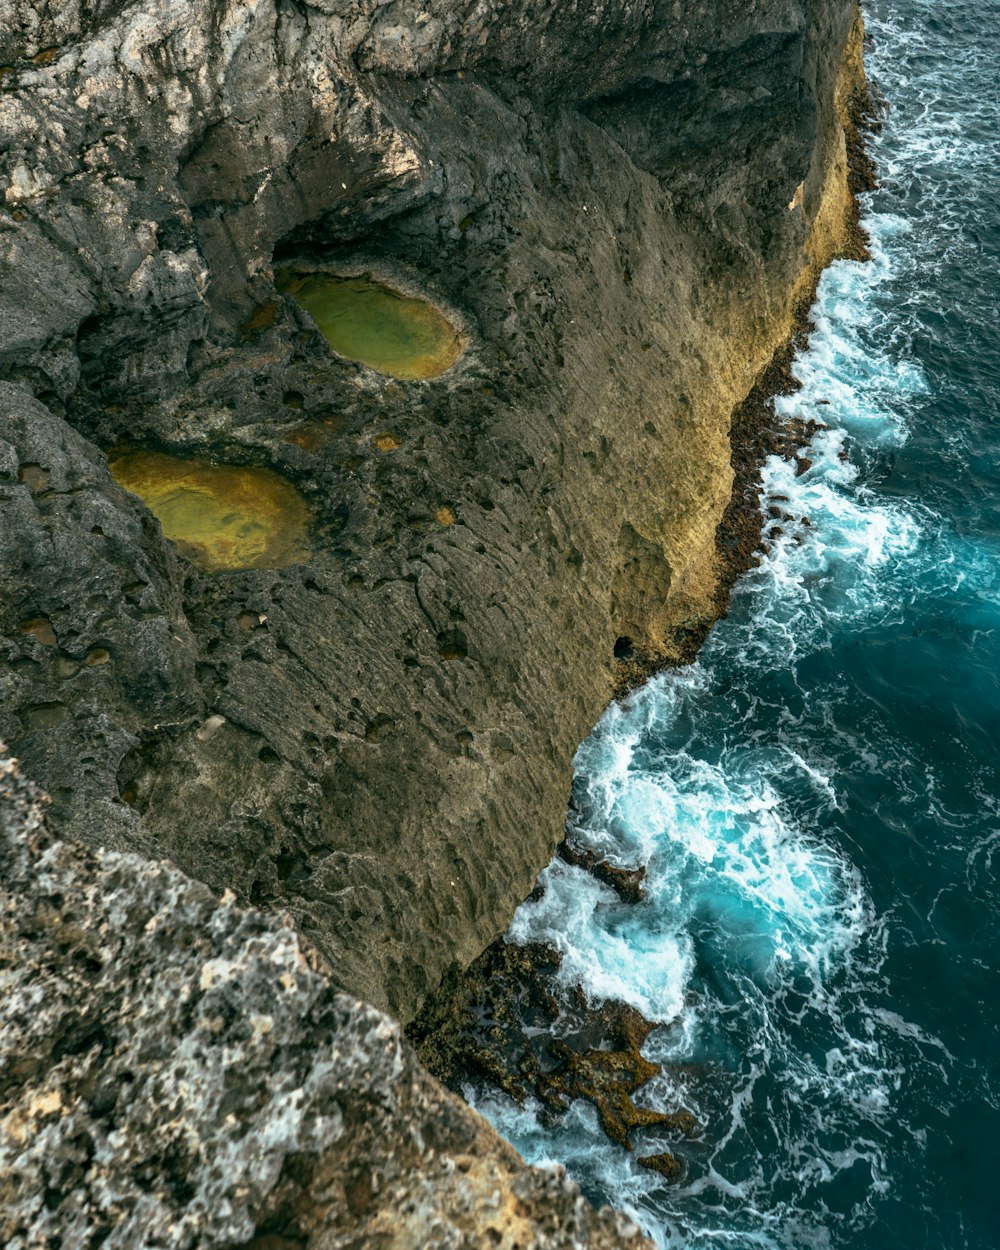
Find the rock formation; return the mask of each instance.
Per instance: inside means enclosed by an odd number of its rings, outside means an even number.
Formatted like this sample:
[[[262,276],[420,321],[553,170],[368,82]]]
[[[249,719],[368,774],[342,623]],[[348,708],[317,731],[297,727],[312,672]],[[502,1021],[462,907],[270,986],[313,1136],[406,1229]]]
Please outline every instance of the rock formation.
[[[167,857],[214,889],[289,914],[323,953],[339,985],[406,1020],[451,963],[465,964],[501,931],[562,836],[573,752],[608,700],[623,655],[669,660],[717,611],[715,531],[730,494],[729,416],[790,329],[795,302],[843,240],[850,218],[843,122],[848,95],[860,85],[860,30],[852,0],[271,0],[121,0],[48,6],[0,1],[0,730],[53,798],[53,825],[97,846]],[[104,453],[122,445],[274,469],[298,487],[314,515],[312,559],[280,568],[205,573],[165,541],[156,519],[110,477]],[[466,352],[436,380],[401,382],[335,355],[274,278],[286,266],[379,277],[435,302],[462,327]]]
[[[0,1243],[8,1250],[54,1246],[130,1250],[148,1244],[175,1250],[224,1246],[260,1250],[336,1250],[351,1247],[529,1250],[649,1250],[650,1245],[626,1219],[605,1208],[597,1213],[560,1171],[531,1170],[474,1112],[435,1082],[417,1062],[395,1021],[335,990],[288,922],[221,900],[168,865],[110,851],[93,852],[55,838],[46,828],[43,802],[9,759],[0,759]]]

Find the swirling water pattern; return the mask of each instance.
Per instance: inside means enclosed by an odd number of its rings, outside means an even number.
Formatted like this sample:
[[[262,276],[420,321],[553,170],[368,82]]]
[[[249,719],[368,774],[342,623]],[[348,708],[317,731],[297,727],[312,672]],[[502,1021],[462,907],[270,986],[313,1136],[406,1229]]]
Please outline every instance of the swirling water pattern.
[[[612,707],[577,754],[573,835],[619,864],[648,864],[649,898],[629,908],[583,871],[558,861],[544,872],[545,895],[518,910],[511,936],[550,942],[563,952],[562,977],[599,998],[622,998],[662,1024],[645,1049],[667,1066],[640,1098],[693,1111],[700,1128],[690,1141],[646,1138],[645,1147],[674,1149],[685,1165],[684,1180],[670,1186],[602,1137],[592,1108],[576,1103],[554,1128],[488,1090],[469,1094],[532,1162],[563,1162],[593,1198],[627,1208],[663,1247],[995,1250],[1000,1244],[1000,1146],[1000,272],[1000,2],[874,0],[868,11],[870,73],[893,107],[875,147],[884,182],[864,206],[875,259],[868,265],[838,261],[823,277],[814,314],[817,330],[795,367],[804,387],[778,410],[823,421],[804,474],[773,458],[765,468],[765,498],[797,518],[772,534],[762,564],[745,577],[694,667],[655,679],[624,708]]]

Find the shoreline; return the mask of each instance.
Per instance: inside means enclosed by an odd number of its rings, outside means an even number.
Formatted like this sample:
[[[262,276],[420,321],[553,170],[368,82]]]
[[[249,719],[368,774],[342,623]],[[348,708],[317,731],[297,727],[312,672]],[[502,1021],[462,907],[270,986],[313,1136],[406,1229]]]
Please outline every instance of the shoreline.
[[[206,1175],[209,1214],[227,1216],[230,1192],[210,1173],[234,1122],[273,1146],[272,1127],[258,1128],[262,1093],[318,1088],[316,1129],[264,1156],[234,1151],[260,1190],[225,1241],[320,1243],[336,1220],[378,1236],[400,1212],[399,1245],[424,1244],[467,1217],[499,1243],[496,1194],[519,1221],[507,1240],[549,1246],[550,1229],[603,1249],[639,1234],[523,1164],[512,1148],[431,1078],[473,1067],[516,1097],[537,1092],[550,1115],[589,1098],[611,1139],[631,1150],[633,1129],[692,1132],[690,1116],[632,1100],[658,1069],[641,1051],[652,1024],[623,1003],[552,994],[553,952],[504,942],[513,911],[551,852],[590,871],[628,903],[642,900],[644,869],[620,869],[564,841],[572,756],[608,702],[664,666],[693,660],[761,541],[760,462],[778,446],[796,452],[770,411],[807,324],[812,285],[838,247],[861,249],[854,179],[860,177],[862,113],[861,25],[854,0],[831,0],[792,17],[771,1],[720,21],[708,0],[690,0],[684,40],[667,9],[635,10],[636,31],[539,24],[533,0],[520,13],[524,47],[491,12],[475,40],[460,5],[438,6],[454,37],[406,62],[375,14],[351,26],[263,3],[222,46],[202,37],[235,10],[230,0],[204,0],[139,30],[118,13],[63,31],[35,58],[25,43],[0,99],[22,167],[1,226],[18,264],[7,303],[32,314],[7,349],[0,397],[11,514],[7,591],[12,696],[4,723],[48,792],[63,881],[57,896],[31,867],[43,847],[26,844],[10,894],[39,962],[50,962],[53,934],[71,986],[111,1043],[54,1019],[56,1102],[31,1100],[43,1074],[25,1081],[29,1115],[86,1114],[97,1079],[117,1072],[120,1030],[134,1030],[137,1057],[125,1063],[164,1107],[160,1052],[185,1058],[190,1018],[158,1019],[177,1002],[198,1003],[199,1086],[180,1065],[173,1089],[203,1099],[205,1162],[147,1145],[140,1098],[94,1109],[161,1172],[135,1183],[164,1195],[168,1226]],[[106,453],[126,432],[142,445],[280,470],[318,508],[331,541],[304,565],[204,576],[108,473]],[[445,375],[404,386],[331,351],[274,284],[277,261],[315,248],[331,266],[362,249],[469,329],[466,357]],[[119,958],[78,961],[81,904],[103,943],[102,907],[116,912]],[[78,169],[94,111],[128,126],[129,143]],[[426,996],[433,1042],[454,1052],[422,1068],[401,1034]],[[38,100],[60,123],[43,166],[34,141]],[[32,1220],[53,1152],[39,1134],[38,1168],[25,1184]],[[64,1218],[91,1181],[76,1170],[60,1215],[46,1197],[44,1219]],[[142,70],[123,75],[86,53],[92,40]],[[637,1163],[674,1179],[679,1165],[661,1147]],[[42,933],[31,919],[38,892],[60,925]],[[66,198],[103,206],[89,221],[65,216]],[[179,87],[206,88],[195,111],[175,110]],[[135,923],[124,901],[142,895],[157,923]],[[139,1000],[134,989],[170,981],[184,992]],[[185,44],[185,66],[163,63],[167,35]],[[479,1045],[476,993],[490,995],[485,1045]],[[39,532],[56,558],[26,562]],[[80,61],[98,66],[78,106]],[[80,255],[123,262],[76,273]],[[18,1063],[39,1051],[29,1036],[15,1042]]]
[[[630,1130],[655,1125],[688,1133],[694,1126],[674,1110],[653,1111],[635,1105],[631,1097],[661,1069],[641,1055],[642,1044],[655,1025],[635,1010],[613,1000],[593,1005],[578,987],[568,1008],[549,987],[549,978],[559,969],[560,955],[551,947],[508,943],[502,934],[465,969],[452,969],[403,1031],[432,1075],[461,1096],[463,1084],[486,1078],[520,1104],[531,1095],[553,1116],[577,1096],[592,1102],[610,1139],[631,1150]],[[657,674],[693,664],[716,622],[725,618],[735,583],[756,564],[770,519],[762,508],[762,467],[771,454],[809,466],[801,453],[822,424],[799,418],[784,421],[776,415],[774,399],[801,389],[791,367],[815,328],[811,315],[822,273],[836,260],[870,261],[869,238],[861,223],[860,195],[878,186],[877,168],[868,148],[868,136],[879,131],[881,106],[877,93],[864,75],[849,93],[842,116],[847,160],[847,210],[841,247],[809,279],[793,305],[791,332],[758,375],[748,394],[733,410],[730,429],[733,492],[715,534],[719,571],[714,616],[686,636],[681,660],[665,663],[639,656],[623,661],[614,698],[621,701]],[[624,903],[641,902],[645,865],[620,868],[572,846],[564,835],[554,855],[584,869],[615,890]],[[637,1160],[668,1178],[677,1177],[680,1167],[669,1152]],[[540,1018],[552,1026],[559,1020],[559,1043],[550,1054],[538,1039]]]
[[[877,189],[878,171],[868,147],[868,137],[880,129],[882,107],[876,90],[865,75],[849,94],[842,119],[847,159],[848,214],[843,245],[813,277],[794,303],[792,331],[757,378],[749,394],[734,410],[730,432],[734,475],[732,495],[715,537],[722,570],[717,594],[718,620],[725,616],[733,588],[740,577],[754,565],[766,522],[761,506],[762,485],[761,468],[772,453],[791,460],[819,428],[810,422],[782,421],[775,414],[774,399],[795,393],[801,387],[791,370],[795,357],[807,347],[814,328],[811,313],[822,276],[828,266],[838,260],[870,261],[869,237],[861,223],[860,194]],[[711,624],[698,644],[699,649],[712,628]]]
[[[400,114],[398,177],[369,205],[366,158],[343,190],[362,199],[333,217],[301,128],[330,104],[307,71],[332,62],[373,90],[331,23],[316,22],[276,64],[238,56],[212,99],[223,112],[259,90],[261,73],[302,91],[302,116],[262,116],[250,135],[202,134],[200,112],[175,133],[143,114],[165,187],[192,211],[184,231],[164,229],[144,270],[176,276],[175,256],[204,261],[194,288],[155,287],[171,307],[169,360],[151,314],[122,293],[117,270],[87,281],[85,321],[68,325],[65,390],[0,386],[13,455],[51,468],[51,490],[18,483],[10,549],[46,527],[60,556],[42,587],[35,568],[9,561],[6,632],[17,664],[2,730],[53,799],[53,820],[85,841],[166,856],[213,888],[287,913],[321,950],[344,987],[407,1021],[453,963],[467,965],[499,936],[563,838],[574,755],[612,697],[665,663],[691,657],[724,606],[726,578],[716,530],[734,496],[732,414],[791,330],[793,294],[844,239],[847,153],[839,109],[859,65],[854,0],[831,0],[786,32],[780,5],[733,15],[723,37],[705,0],[690,0],[688,45],[676,43],[669,13],[633,14],[638,44],[624,37],[602,83],[576,83],[569,110],[490,89],[496,62],[470,46],[469,79],[453,76],[439,55],[384,96],[388,114],[358,115],[321,154],[334,165],[359,144],[378,153]],[[126,433],[134,444],[276,470],[303,494],[329,534],[307,565],[203,575],[172,547],[142,504],[113,483],[102,454]],[[331,263],[363,246],[480,328],[464,366],[407,386],[337,357],[272,286],[274,258],[322,244]],[[213,159],[251,168],[278,128],[287,154],[260,201],[217,205]],[[132,233],[160,209],[141,197],[94,221],[93,254],[126,254]],[[61,228],[56,184],[11,231],[22,250]],[[51,80],[53,107],[72,104],[74,62],[59,57],[38,73]],[[567,26],[548,50],[571,79],[579,58],[579,31]],[[94,85],[110,117],[126,109],[125,86],[114,74]],[[266,5],[246,36],[272,46]],[[655,99],[633,95],[647,68],[656,69]],[[53,260],[48,279],[60,282],[75,248]],[[79,612],[96,580],[107,590],[92,612]],[[692,54],[710,58],[696,82],[685,71]],[[522,66],[519,50],[503,45],[501,62]],[[102,524],[78,524],[84,502]],[[230,249],[252,276],[243,288]],[[683,126],[661,126],[681,104]],[[165,393],[160,370],[180,369]]]
[[[682,635],[675,634],[680,658],[666,661],[655,655],[636,655],[621,664],[613,698],[620,702],[658,673],[693,664],[716,622],[725,618],[734,585],[754,564],[767,522],[761,508],[761,468],[772,453],[791,460],[810,439],[816,427],[778,420],[772,403],[777,397],[796,393],[800,386],[790,369],[796,355],[807,346],[814,327],[811,314],[822,273],[836,260],[870,261],[869,238],[861,223],[860,195],[878,187],[878,172],[868,146],[868,137],[879,132],[885,105],[864,71],[863,54],[865,35],[861,14],[845,48],[845,73],[850,76],[850,88],[837,104],[845,139],[847,199],[842,241],[820,267],[803,273],[804,285],[794,298],[791,331],[755,379],[746,397],[733,408],[729,436],[733,480],[729,501],[717,527],[714,544],[719,570],[712,614]]]

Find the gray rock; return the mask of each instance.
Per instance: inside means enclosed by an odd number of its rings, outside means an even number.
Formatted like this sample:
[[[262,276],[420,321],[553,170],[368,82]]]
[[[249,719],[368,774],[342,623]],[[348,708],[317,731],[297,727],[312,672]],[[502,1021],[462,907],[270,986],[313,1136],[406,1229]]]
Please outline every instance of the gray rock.
[[[393,1019],[338,992],[287,921],[236,906],[231,894],[220,899],[167,864],[60,841],[46,828],[45,803],[10,758],[0,759],[0,1242],[8,1249],[103,1246],[110,1250],[244,1246],[264,1247],[477,1250],[484,1245],[537,1250],[643,1250],[650,1245],[623,1216],[593,1209],[561,1172],[531,1170],[478,1116],[424,1073]]]
[[[0,730],[53,798],[53,823],[89,843],[164,855],[212,887],[293,915],[345,988],[407,1019],[453,960],[466,963],[503,930],[562,835],[573,754],[615,688],[617,638],[661,659],[677,658],[718,609],[715,530],[730,495],[729,415],[790,328],[794,301],[842,239],[848,206],[840,93],[858,82],[857,60],[844,58],[853,0],[585,0],[397,1],[155,0],[55,6],[0,0],[0,381],[0,468]],[[278,468],[306,494],[317,516],[315,557],[305,566],[204,575],[173,551],[141,504],[114,486],[99,451],[127,442]],[[293,261],[387,274],[451,309],[469,335],[463,361],[436,381],[401,384],[331,354],[307,316],[275,291],[274,268]],[[303,422],[328,433],[311,449],[294,440]]]

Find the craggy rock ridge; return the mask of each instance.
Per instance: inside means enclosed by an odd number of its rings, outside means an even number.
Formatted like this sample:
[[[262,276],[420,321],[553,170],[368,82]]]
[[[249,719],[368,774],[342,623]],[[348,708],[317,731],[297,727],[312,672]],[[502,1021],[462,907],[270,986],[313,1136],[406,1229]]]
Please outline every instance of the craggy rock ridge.
[[[649,1250],[650,1245],[629,1221],[606,1208],[596,1212],[561,1172],[530,1170],[482,1119],[425,1073],[391,1018],[334,990],[289,924],[210,893],[168,865],[57,840],[46,827],[43,802],[9,759],[0,759],[0,1243],[9,1250],[49,1247],[243,1247],[247,1250],[334,1250],[351,1247],[529,1250]]]
[[[790,330],[796,299],[843,242],[851,222],[844,129],[849,98],[862,84],[860,23],[852,0],[426,0],[125,0],[52,6],[0,1],[0,730],[53,798],[53,825],[90,843],[167,857],[215,889],[289,912],[322,952],[341,986],[408,1019],[454,960],[465,965],[502,931],[562,835],[573,753],[614,690],[622,656],[678,657],[717,610],[716,529],[730,495],[729,416]],[[274,468],[295,482],[315,511],[314,559],[282,569],[203,574],[164,541],[157,521],[110,478],[103,452],[121,443]],[[273,280],[282,264],[381,274],[435,300],[460,323],[468,344],[457,366],[434,381],[400,383],[336,356]]]
[[[689,1112],[637,1105],[632,1096],[662,1069],[642,1054],[643,1043],[656,1026],[631,1006],[612,1000],[592,1004],[579,986],[568,992],[552,984],[562,958],[556,950],[540,944],[517,945],[500,941],[488,948],[468,969],[450,972],[405,1032],[429,1071],[454,1091],[499,1088],[520,1105],[530,1096],[543,1117],[559,1118],[573,1100],[585,1099],[594,1105],[606,1136],[628,1151],[640,1145],[638,1163],[677,1178],[682,1166],[664,1146],[664,1135],[689,1134],[697,1127]]]

